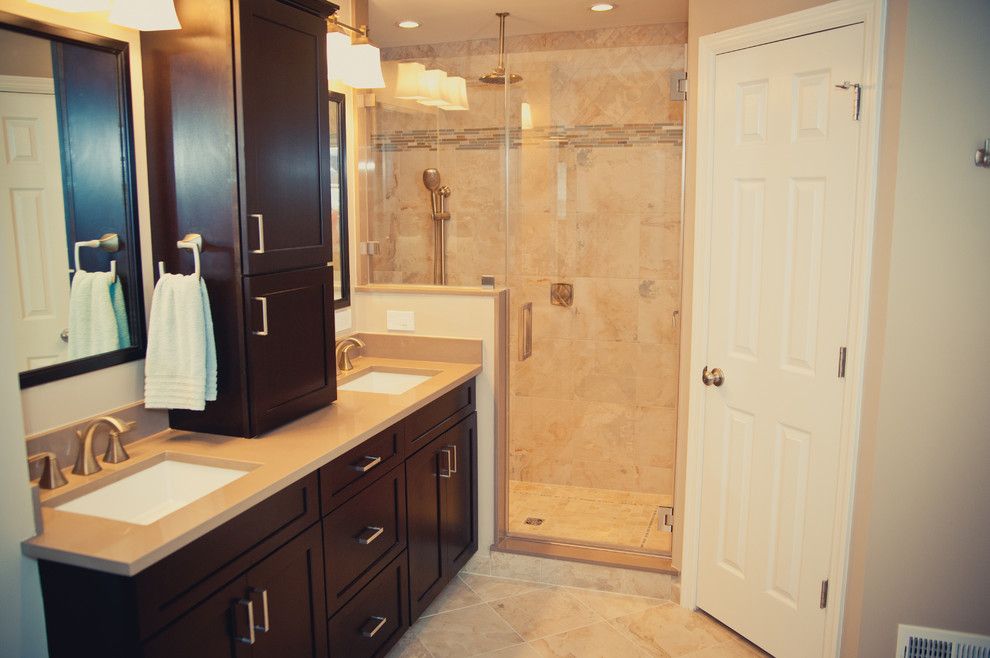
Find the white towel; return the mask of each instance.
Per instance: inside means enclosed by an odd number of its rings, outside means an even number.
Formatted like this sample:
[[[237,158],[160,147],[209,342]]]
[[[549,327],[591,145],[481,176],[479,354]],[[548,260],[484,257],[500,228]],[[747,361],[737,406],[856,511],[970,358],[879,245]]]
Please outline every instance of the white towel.
[[[206,401],[216,400],[217,364],[211,310],[205,282],[200,278],[190,275],[164,274],[156,285],[152,303],[145,368],[145,407],[153,408],[204,410]]]
[[[70,360],[117,350],[121,347],[117,315],[112,299],[111,292],[112,275],[108,272],[88,272],[79,270],[75,273],[71,282],[69,308],[69,334],[68,353]],[[120,305],[123,304],[122,292],[119,296]]]

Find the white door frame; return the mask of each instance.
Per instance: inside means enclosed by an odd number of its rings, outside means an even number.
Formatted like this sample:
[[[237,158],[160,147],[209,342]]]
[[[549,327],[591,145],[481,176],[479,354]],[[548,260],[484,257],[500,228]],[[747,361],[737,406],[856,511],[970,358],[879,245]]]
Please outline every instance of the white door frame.
[[[861,22],[864,26],[862,135],[857,164],[859,173],[856,194],[855,238],[849,315],[847,387],[844,391],[840,440],[839,475],[829,577],[829,598],[822,656],[838,656],[849,549],[856,461],[858,450],[874,226],[886,0],[838,0],[825,5],[702,37],[699,41],[698,81],[692,85],[696,90],[698,117],[693,305],[693,322],[690,353],[690,396],[687,432],[681,598],[681,606],[696,609],[699,559],[701,489],[705,406],[700,374],[706,364],[709,308],[711,227],[713,219],[714,121],[716,55]]]

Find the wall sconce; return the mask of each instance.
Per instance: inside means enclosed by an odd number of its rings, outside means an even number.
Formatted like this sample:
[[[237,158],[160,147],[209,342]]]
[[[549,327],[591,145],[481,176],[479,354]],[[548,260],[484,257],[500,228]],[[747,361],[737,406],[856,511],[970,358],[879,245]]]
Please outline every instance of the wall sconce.
[[[368,30],[365,25],[358,28],[340,22],[335,14],[328,19],[328,43],[327,47],[328,65],[328,76],[333,79],[337,79],[355,88],[369,89],[385,87],[381,66],[380,50],[368,42]],[[348,36],[340,32],[341,28],[357,35],[357,41],[353,44]]]
[[[443,97],[447,77],[447,73],[439,69],[431,69],[425,71],[420,79],[420,94],[424,97],[416,102],[429,106],[439,107],[448,103]]]
[[[466,81],[463,77],[455,76],[448,76],[444,83],[442,98],[445,104],[439,106],[441,110],[452,111],[465,111],[469,109],[467,96]]]
[[[112,7],[108,18],[109,22],[141,31],[175,30],[181,28],[175,9],[173,0],[115,0]]]
[[[528,130],[533,128],[532,108],[528,102],[521,102],[521,128],[524,130]]]

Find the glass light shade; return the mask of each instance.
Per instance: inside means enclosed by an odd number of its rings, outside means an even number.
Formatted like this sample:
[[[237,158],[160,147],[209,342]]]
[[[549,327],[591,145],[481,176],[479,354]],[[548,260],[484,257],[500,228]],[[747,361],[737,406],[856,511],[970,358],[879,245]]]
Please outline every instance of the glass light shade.
[[[111,0],[28,0],[33,4],[44,6],[68,12],[86,12],[105,11],[110,9],[111,5]]]
[[[466,85],[466,81],[463,77],[455,76],[446,77],[444,84],[444,92],[443,97],[447,104],[440,106],[443,110],[465,111],[469,109],[468,105]]]
[[[351,40],[349,36],[340,32],[329,32],[327,36],[328,79],[335,80],[344,81],[349,58],[349,51],[351,47]]]
[[[368,43],[360,43],[351,46],[348,55],[348,60],[343,78],[344,82],[355,88],[365,89],[384,88],[385,84],[381,67],[380,50],[376,47]]]
[[[173,0],[116,0],[111,9],[108,19],[111,23],[143,31],[149,31],[172,30],[181,28],[175,9]]]
[[[420,79],[426,70],[423,64],[415,62],[410,62],[406,63],[399,63],[397,69],[397,78],[395,94],[396,98],[410,100],[424,100],[426,97],[420,94]]]
[[[525,130],[532,129],[533,127],[533,122],[531,106],[528,102],[521,102],[521,128]]]
[[[424,105],[438,107],[447,104],[444,98],[444,94],[447,75],[445,71],[437,69],[425,70],[421,77],[420,92],[424,99],[416,101]]]

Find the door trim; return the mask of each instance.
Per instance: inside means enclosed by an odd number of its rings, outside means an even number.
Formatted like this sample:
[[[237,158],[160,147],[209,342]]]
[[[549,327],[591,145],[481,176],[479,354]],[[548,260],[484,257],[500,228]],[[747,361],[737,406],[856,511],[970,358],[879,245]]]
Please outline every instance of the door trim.
[[[830,603],[827,611],[822,656],[838,656],[849,554],[856,461],[859,439],[874,226],[875,218],[886,0],[838,0],[825,5],[702,37],[699,41],[698,79],[695,85],[698,110],[695,234],[692,305],[694,321],[690,339],[690,379],[685,467],[685,483],[681,605],[692,610],[697,607],[705,403],[698,374],[706,364],[709,305],[714,146],[715,72],[717,55],[862,22],[865,36],[863,70],[864,108],[861,116],[863,133],[856,164],[861,174],[857,183],[854,249],[847,342],[850,366],[843,397],[836,513],[831,544],[833,559],[829,569]]]

